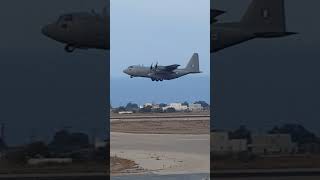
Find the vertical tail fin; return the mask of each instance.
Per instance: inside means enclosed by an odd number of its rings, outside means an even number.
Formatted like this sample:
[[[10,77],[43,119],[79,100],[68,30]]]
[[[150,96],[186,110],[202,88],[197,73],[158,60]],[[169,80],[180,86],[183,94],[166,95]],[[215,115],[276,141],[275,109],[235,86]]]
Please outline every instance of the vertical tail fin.
[[[242,24],[247,27],[258,35],[268,37],[281,36],[293,34],[294,33],[287,33],[286,30],[285,9],[284,0],[252,0],[251,4],[242,18],[241,23]]]
[[[191,73],[201,73],[199,67],[199,57],[198,53],[194,53],[190,60],[189,61],[185,69],[186,70],[190,72]]]

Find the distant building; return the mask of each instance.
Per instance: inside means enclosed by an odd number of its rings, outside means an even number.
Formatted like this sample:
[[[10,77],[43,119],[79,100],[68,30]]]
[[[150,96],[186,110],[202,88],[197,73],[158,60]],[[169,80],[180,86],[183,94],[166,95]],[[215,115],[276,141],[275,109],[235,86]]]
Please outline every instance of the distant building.
[[[160,105],[158,104],[153,104],[152,107],[152,109],[160,109]]]
[[[307,142],[309,143],[304,143],[300,145],[298,149],[299,153],[306,153],[319,154],[320,152],[320,144],[316,142]]]
[[[215,132],[211,132],[211,150],[213,153],[222,154],[233,153],[237,153],[245,151],[247,151],[247,140],[245,139],[229,139],[229,133],[225,131],[213,131]]]
[[[133,114],[133,111],[119,111],[118,114]]]
[[[68,163],[72,163],[72,158],[32,158],[28,160],[28,164],[31,165],[38,165],[52,163],[64,164]]]
[[[146,103],[142,106],[144,107],[148,107],[148,106],[152,107],[153,105],[153,103]]]
[[[192,103],[194,104],[189,104],[189,110],[192,111],[202,111],[203,109],[202,105],[200,104],[196,104]]]
[[[297,144],[293,142],[292,143],[291,135],[289,134],[266,134],[262,135],[252,135],[251,140],[252,138],[252,143],[250,146],[252,153],[257,154],[262,154],[266,155],[271,154],[288,154],[297,152]]]
[[[170,108],[173,108],[177,111],[183,111],[188,110],[188,106],[184,105],[183,105],[180,103],[171,103],[165,107],[163,107],[163,109],[164,111]]]
[[[102,141],[98,139],[96,139],[94,144],[95,148],[96,149],[103,148],[107,147],[107,142],[106,141]]]

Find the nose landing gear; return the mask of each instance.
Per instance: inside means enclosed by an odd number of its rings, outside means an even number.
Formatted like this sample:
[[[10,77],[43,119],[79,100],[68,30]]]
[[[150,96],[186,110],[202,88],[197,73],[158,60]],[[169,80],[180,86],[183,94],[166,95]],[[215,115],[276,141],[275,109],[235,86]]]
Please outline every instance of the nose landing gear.
[[[65,46],[65,51],[69,53],[75,52],[73,51],[77,48],[74,46],[69,44]]]

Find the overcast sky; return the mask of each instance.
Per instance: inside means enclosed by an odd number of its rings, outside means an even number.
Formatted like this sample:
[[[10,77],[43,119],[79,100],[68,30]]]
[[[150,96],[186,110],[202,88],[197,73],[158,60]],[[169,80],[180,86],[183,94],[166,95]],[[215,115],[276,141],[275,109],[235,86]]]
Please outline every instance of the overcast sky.
[[[162,65],[179,64],[184,67],[194,52],[198,52],[200,56],[200,69],[205,72],[201,76],[209,76],[209,26],[209,0],[134,0],[111,0],[111,77],[122,77],[127,75],[122,73],[122,70],[131,65],[138,64],[143,64],[147,66],[157,62]]]

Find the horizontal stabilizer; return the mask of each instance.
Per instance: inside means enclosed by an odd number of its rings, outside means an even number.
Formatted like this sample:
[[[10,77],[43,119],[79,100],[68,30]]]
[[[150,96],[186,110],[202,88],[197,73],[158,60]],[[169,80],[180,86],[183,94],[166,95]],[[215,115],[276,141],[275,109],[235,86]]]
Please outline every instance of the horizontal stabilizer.
[[[217,22],[217,18],[216,20],[215,18],[220,15],[225,13],[225,11],[218,10],[214,9],[211,9],[210,12],[210,23],[212,23]]]

